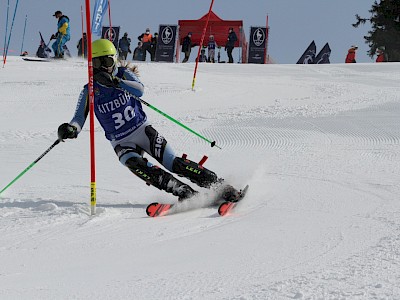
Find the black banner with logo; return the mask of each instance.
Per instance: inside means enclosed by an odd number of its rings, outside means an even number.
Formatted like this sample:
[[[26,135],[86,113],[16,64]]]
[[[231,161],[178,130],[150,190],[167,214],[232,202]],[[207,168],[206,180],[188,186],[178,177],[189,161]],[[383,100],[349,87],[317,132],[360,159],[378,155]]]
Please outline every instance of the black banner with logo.
[[[157,61],[170,62],[174,61],[176,41],[177,31],[177,25],[159,25],[159,33],[157,42],[155,60]]]
[[[112,30],[110,32],[110,27],[103,26],[102,29],[102,33],[101,35],[102,39],[107,39],[113,42],[113,43],[117,50],[118,49],[118,45],[120,28],[119,26],[117,27],[112,26]],[[111,40],[110,37],[110,33],[111,35]]]
[[[329,60],[331,52],[330,46],[327,42],[325,45],[318,54],[315,58],[314,64],[330,64],[330,60]]]
[[[265,62],[266,40],[266,27],[251,27],[250,30],[249,52],[248,59],[248,63],[260,64],[264,64]]]
[[[314,62],[316,54],[316,45],[314,41],[313,40],[300,58],[297,62],[297,64],[314,64]]]

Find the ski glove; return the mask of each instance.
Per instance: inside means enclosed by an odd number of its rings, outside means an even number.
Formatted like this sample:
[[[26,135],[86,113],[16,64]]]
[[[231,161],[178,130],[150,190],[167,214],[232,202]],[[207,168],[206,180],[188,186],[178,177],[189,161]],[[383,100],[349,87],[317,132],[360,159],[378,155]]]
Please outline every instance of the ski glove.
[[[74,126],[67,123],[62,123],[58,128],[58,137],[60,140],[76,138],[78,134],[77,132],[77,128]]]
[[[94,76],[94,80],[101,84],[106,86],[109,87],[119,87],[119,84],[121,79],[110,74],[109,73],[100,71],[101,72],[95,72]]]

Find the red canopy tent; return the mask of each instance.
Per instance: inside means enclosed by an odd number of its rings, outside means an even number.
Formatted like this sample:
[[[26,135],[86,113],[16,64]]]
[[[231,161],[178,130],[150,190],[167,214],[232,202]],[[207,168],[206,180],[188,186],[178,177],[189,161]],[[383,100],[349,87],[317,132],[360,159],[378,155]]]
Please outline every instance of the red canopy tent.
[[[219,17],[213,12],[211,10],[209,22],[207,27],[204,41],[204,45],[207,45],[209,40],[209,36],[213,35],[216,42],[218,46],[225,47],[227,40],[229,28],[233,28],[238,38],[235,44],[235,47],[242,47],[242,62],[247,62],[247,44],[243,30],[243,20],[224,20]],[[192,33],[192,43],[199,45],[200,43],[202,34],[207,20],[208,13],[204,15],[204,16],[197,20],[178,20],[179,30],[179,41],[180,45],[181,45],[185,36],[190,32]]]

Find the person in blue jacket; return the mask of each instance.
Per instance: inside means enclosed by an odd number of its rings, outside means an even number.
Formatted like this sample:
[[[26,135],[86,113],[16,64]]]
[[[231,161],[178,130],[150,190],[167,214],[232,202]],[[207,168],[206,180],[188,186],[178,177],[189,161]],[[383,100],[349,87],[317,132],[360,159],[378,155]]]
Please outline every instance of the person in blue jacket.
[[[217,177],[215,173],[184,157],[177,157],[167,141],[151,124],[146,115],[139,99],[143,95],[144,87],[138,77],[137,68],[128,64],[124,67],[117,67],[117,52],[112,42],[105,39],[100,39],[92,42],[92,48],[94,75],[94,110],[97,118],[121,163],[133,173],[150,185],[177,196],[180,201],[191,197],[197,193],[189,185],[182,182],[173,176],[171,172],[188,179],[201,187],[209,188],[214,184],[221,184],[223,180]],[[60,140],[76,138],[81,131],[88,114],[88,88],[86,84],[80,94],[74,116],[71,121],[60,125],[58,129],[58,136]],[[238,196],[238,192],[230,186],[224,184],[223,199],[234,201]],[[149,162],[144,156],[145,152],[150,155],[166,168],[166,170]]]
[[[52,44],[52,48],[54,52],[55,56],[55,58],[63,58],[64,56],[64,46],[70,39],[70,21],[68,17],[64,15],[61,11],[56,11],[53,16],[57,18],[58,20],[58,28],[56,33],[51,36],[51,40],[56,38],[56,41]]]

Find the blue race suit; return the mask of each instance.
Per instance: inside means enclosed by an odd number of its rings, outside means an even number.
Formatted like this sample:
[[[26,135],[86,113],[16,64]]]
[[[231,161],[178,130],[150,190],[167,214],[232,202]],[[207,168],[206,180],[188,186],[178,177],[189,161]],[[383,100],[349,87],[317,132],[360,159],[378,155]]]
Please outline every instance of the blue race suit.
[[[143,95],[144,87],[138,78],[133,72],[126,68],[118,68],[116,76],[122,79],[120,83],[120,88],[106,86],[94,81],[94,110],[97,118],[104,130],[106,138],[111,141],[120,140],[129,135],[139,127],[144,124],[147,118],[142,108],[140,101],[136,100],[132,95],[139,97]],[[79,133],[83,126],[88,113],[89,104],[88,89],[86,84],[79,97],[76,112],[70,124],[76,126]]]
[[[58,57],[64,54],[63,46],[70,40],[70,22],[68,17],[66,16],[61,16],[58,22],[58,28],[56,36],[57,36],[56,41],[52,44],[52,48],[56,57]]]
[[[105,132],[105,136],[110,142],[119,157],[121,163],[125,165],[126,161],[131,157],[140,156],[140,154],[130,151],[124,151],[118,153],[117,149],[121,146],[137,150],[137,146],[150,154],[165,166],[168,170],[172,171],[173,162],[176,156],[167,142],[163,143],[163,148],[162,155],[157,155],[157,151],[152,150],[149,146],[149,142],[147,134],[151,127],[147,122],[147,117],[140,102],[133,96],[142,97],[145,88],[136,75],[130,70],[123,67],[119,67],[116,76],[122,79],[118,87],[109,87],[102,85],[95,81],[94,84],[94,108],[96,116],[98,120]],[[74,116],[70,123],[77,128],[78,133],[81,131],[87,117],[89,110],[89,101],[87,85],[86,84],[80,95]],[[154,130],[157,142],[165,140]],[[156,148],[158,143],[153,143]],[[152,164],[148,163],[149,167]]]

